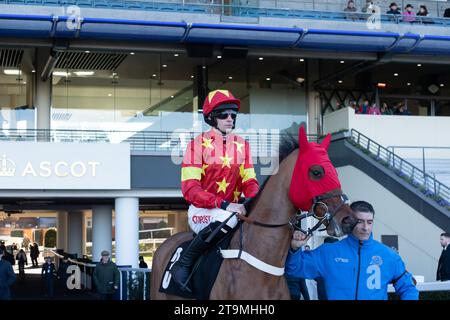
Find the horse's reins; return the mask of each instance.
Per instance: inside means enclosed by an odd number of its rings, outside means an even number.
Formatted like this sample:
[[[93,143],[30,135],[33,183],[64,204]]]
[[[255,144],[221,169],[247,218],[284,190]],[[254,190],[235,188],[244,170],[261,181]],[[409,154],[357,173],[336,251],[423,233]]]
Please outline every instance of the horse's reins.
[[[318,229],[321,225],[327,222],[329,223],[343,206],[348,203],[348,196],[342,193],[334,195],[320,196],[314,198],[311,212],[303,213],[300,211],[292,218],[286,223],[278,224],[273,224],[263,223],[255,220],[250,217],[241,214],[235,213],[239,219],[247,223],[252,224],[263,227],[272,228],[287,226],[291,226],[294,230],[298,230],[308,236]],[[322,201],[336,197],[341,197],[342,203],[331,213],[330,213],[327,205]],[[302,229],[300,225],[302,220],[313,215],[318,221],[315,226],[306,230]],[[323,205],[326,211],[323,217],[317,217],[314,212],[314,208],[318,205]]]

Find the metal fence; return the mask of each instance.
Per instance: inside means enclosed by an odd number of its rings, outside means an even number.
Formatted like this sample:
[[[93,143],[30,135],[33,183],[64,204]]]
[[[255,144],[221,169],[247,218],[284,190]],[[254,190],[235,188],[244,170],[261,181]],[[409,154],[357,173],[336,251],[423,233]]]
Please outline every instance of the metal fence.
[[[350,142],[362,149],[367,154],[383,165],[391,170],[406,181],[426,195],[432,198],[444,207],[450,208],[450,189],[446,186],[424,171],[413,165],[409,162],[400,157],[393,152],[382,146],[356,130],[351,129]]]
[[[141,151],[164,155],[169,155],[182,156],[189,142],[197,136],[201,132],[185,131],[175,131],[171,132],[159,131],[112,131],[90,130],[56,130],[38,129],[32,130],[10,129],[4,129],[0,131],[0,141],[18,141],[66,143],[129,143],[132,151]],[[290,135],[285,133],[281,133],[277,130],[260,130],[240,133],[238,134],[249,142],[253,156],[268,157],[278,154],[279,143]],[[317,135],[308,135],[309,141],[317,141]],[[291,136],[296,139],[296,134]]]
[[[80,7],[103,8],[135,10],[195,13],[218,14],[222,16],[234,16],[258,18],[263,17],[302,18],[341,20],[367,20],[372,13],[362,12],[366,5],[366,0],[355,0],[357,12],[343,12],[348,0],[307,0],[303,1],[287,0],[160,0],[156,1],[152,0],[0,0],[0,4],[18,4],[52,6],[63,6],[76,5]],[[416,17],[416,23],[432,23],[439,25],[448,25],[450,19],[443,19],[445,11],[450,5],[444,2],[426,0],[422,1],[406,0],[397,1],[401,12],[407,3],[412,3],[417,11],[420,5],[426,5],[429,11],[429,17]],[[399,23],[403,21],[402,15],[386,15],[388,7],[388,2],[374,0],[373,3],[381,9],[381,20],[386,22]]]

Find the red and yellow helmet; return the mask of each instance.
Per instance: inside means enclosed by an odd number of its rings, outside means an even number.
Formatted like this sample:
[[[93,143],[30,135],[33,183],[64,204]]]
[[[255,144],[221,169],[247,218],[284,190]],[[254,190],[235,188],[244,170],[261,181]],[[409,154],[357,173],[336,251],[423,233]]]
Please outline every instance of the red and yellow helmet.
[[[235,98],[230,91],[226,90],[216,90],[210,92],[206,98],[203,104],[203,113],[206,118],[212,111],[216,110],[220,107],[224,109],[236,109],[236,111],[239,111],[240,105],[240,100]]]

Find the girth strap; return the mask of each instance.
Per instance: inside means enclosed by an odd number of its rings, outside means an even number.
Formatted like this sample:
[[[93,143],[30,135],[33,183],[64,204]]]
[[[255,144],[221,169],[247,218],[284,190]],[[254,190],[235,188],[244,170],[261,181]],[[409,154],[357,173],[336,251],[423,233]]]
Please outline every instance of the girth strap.
[[[284,268],[276,267],[268,264],[260,260],[255,257],[244,251],[238,250],[237,249],[223,250],[221,249],[220,251],[224,259],[232,259],[239,258],[245,261],[254,267],[260,270],[273,275],[278,276],[282,276],[284,273]]]

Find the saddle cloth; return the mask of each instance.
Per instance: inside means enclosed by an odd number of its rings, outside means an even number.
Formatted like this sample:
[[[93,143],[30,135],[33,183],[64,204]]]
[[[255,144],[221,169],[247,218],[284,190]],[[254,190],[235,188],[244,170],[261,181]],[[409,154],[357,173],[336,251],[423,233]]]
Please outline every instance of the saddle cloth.
[[[207,250],[199,259],[196,263],[193,269],[194,274],[191,277],[189,283],[189,287],[192,291],[192,294],[182,290],[180,288],[172,279],[172,277],[169,271],[172,265],[179,259],[181,252],[189,246],[191,240],[185,242],[176,248],[165,268],[160,285],[159,291],[167,294],[176,295],[185,298],[192,299],[205,300],[209,299],[209,296],[221,266],[223,259],[222,255],[220,253],[220,249],[227,249],[231,241],[234,232],[228,232],[228,234],[216,245]]]

